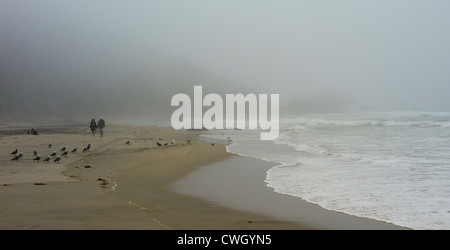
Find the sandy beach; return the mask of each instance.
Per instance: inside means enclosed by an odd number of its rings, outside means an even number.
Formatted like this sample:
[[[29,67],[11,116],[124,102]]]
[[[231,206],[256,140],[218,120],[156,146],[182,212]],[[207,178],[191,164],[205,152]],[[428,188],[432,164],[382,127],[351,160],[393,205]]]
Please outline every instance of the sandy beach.
[[[32,128],[6,127],[0,128],[0,223],[0,229],[153,229],[157,230],[176,229],[375,229],[403,229],[393,225],[331,212],[296,198],[275,193],[264,184],[264,172],[274,164],[227,153],[224,144],[212,144],[199,140],[200,131],[176,131],[171,128],[114,124],[109,124],[102,139],[99,135],[93,137],[86,125],[71,125],[34,127],[40,135],[30,135],[25,132]],[[64,152],[59,150],[66,146],[70,152],[58,162],[54,162],[55,156],[48,163],[41,160],[55,151],[59,156]],[[24,155],[18,160],[13,162],[11,152],[16,149]],[[33,149],[43,158],[39,161],[34,161]],[[157,142],[169,144],[158,147]],[[90,143],[91,149],[82,151]],[[70,153],[76,146],[78,152]]]

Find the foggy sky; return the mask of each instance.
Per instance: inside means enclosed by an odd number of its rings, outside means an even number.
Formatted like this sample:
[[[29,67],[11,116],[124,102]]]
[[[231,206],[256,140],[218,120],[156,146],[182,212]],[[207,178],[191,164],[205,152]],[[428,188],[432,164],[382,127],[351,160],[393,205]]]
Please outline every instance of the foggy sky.
[[[385,109],[450,110],[450,1],[444,0],[416,1],[412,0],[345,1],[266,1],[262,0],[242,1],[220,1],[210,0],[196,1],[48,1],[0,0],[0,50],[4,50],[13,45],[22,45],[28,49],[27,53],[51,54],[55,57],[77,57],[82,59],[84,68],[102,69],[97,65],[90,65],[91,59],[99,55],[111,54],[128,55],[124,60],[133,63],[146,61],[148,56],[155,52],[188,62],[204,70],[250,87],[261,93],[279,93],[281,103],[286,103],[294,97],[305,98],[331,93],[343,94],[356,100],[359,105]]]

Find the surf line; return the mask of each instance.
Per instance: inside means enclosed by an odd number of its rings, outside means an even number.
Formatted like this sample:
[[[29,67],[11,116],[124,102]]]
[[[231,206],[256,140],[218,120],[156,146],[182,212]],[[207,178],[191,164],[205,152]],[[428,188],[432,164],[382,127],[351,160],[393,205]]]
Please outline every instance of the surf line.
[[[224,103],[222,97],[218,94],[214,93],[210,93],[203,97],[203,91],[202,86],[194,86],[193,117],[192,116],[192,103],[189,95],[182,93],[175,94],[172,98],[170,105],[180,107],[172,113],[171,122],[172,127],[177,130],[184,129],[225,129],[247,129],[246,122],[248,120],[248,129],[253,129],[270,130],[267,132],[260,132],[260,140],[273,140],[277,138],[279,133],[279,94],[270,94],[270,120],[268,112],[268,98],[267,94],[257,94],[250,93],[245,96],[241,93],[235,94],[225,94],[225,113],[226,115],[224,123]],[[204,106],[211,107],[203,113]],[[248,116],[246,111],[248,107]]]

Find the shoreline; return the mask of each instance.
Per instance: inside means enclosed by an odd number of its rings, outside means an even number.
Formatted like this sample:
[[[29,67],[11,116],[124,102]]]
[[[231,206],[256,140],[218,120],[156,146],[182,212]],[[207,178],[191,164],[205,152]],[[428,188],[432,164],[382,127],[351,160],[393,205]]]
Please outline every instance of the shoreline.
[[[232,187],[247,191],[241,192],[232,191],[235,197],[250,192],[250,196],[259,196],[257,200],[249,200],[249,204],[266,207],[268,201],[286,208],[292,206],[285,202],[288,196],[276,193],[264,185],[265,172],[262,168],[252,169],[261,166],[270,167],[274,165],[259,159],[252,159],[227,152],[224,144],[212,145],[199,139],[202,131],[176,131],[170,128],[153,126],[135,126],[116,124],[110,124],[106,129],[104,138],[92,137],[86,126],[76,125],[53,128],[37,136],[17,133],[0,135],[0,161],[2,162],[0,172],[0,199],[4,200],[0,206],[0,229],[148,229],[152,230],[183,229],[231,230],[252,229],[294,230],[307,229],[341,229],[340,224],[344,221],[333,221],[333,226],[317,224],[314,213],[307,212],[301,220],[278,216],[256,209],[248,209],[237,206],[240,202],[229,204],[213,201],[191,194],[182,194],[174,189],[174,184],[204,169],[214,170],[203,181],[209,181],[205,190],[213,190],[221,181],[232,180],[231,176],[250,177],[254,178],[240,186],[231,181],[226,185],[225,190]],[[31,160],[32,149],[36,148],[46,154],[63,146],[73,147],[77,144],[78,148],[91,142],[92,148],[86,153],[69,154],[58,163],[53,162],[45,163]],[[24,151],[24,158],[16,162],[10,160],[9,151],[16,147]],[[155,146],[157,141],[170,143],[173,138],[177,143],[164,147]],[[323,216],[320,207],[313,205],[310,210],[317,212],[318,216]],[[243,163],[247,168],[236,169],[232,167]],[[52,149],[46,147],[50,141],[55,145]],[[239,170],[248,171],[255,174],[241,174]],[[257,178],[261,183],[254,185]],[[219,176],[227,173],[229,177]],[[193,143],[186,143],[189,138]],[[301,199],[294,198],[296,203]],[[401,229],[396,227],[388,229]]]
[[[272,188],[268,187],[265,182],[265,176],[268,170],[277,165],[277,163],[268,161],[262,159],[231,153],[228,153],[232,156],[199,168],[186,177],[175,182],[172,188],[177,192],[202,198],[216,204],[220,204],[232,208],[260,214],[271,217],[275,220],[296,223],[311,228],[323,230],[410,230],[408,228],[377,220],[360,217],[326,209],[319,206],[296,197],[275,192]],[[214,186],[208,185],[207,179],[211,179],[211,182],[217,184]],[[233,182],[226,181],[233,178]],[[222,191],[227,189],[227,193]]]

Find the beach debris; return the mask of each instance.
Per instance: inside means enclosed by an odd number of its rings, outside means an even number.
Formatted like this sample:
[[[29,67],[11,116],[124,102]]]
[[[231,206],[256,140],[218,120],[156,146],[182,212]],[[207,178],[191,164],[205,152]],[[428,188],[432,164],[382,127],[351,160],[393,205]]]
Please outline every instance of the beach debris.
[[[91,168],[91,166],[87,165],[85,166],[83,167],[85,168]]]
[[[54,160],[54,162],[59,162],[61,160],[61,156],[59,154]]]
[[[36,129],[35,131],[33,127],[31,130],[31,133],[28,129],[27,132],[27,134],[38,135],[38,133]]]
[[[18,153],[18,149],[15,149],[14,151],[10,153],[10,155],[14,155]]]
[[[77,149],[77,147],[73,148],[75,149],[72,149],[71,153],[76,153]]]
[[[48,146],[48,148],[51,148],[52,147],[52,143],[49,143]]]
[[[187,143],[190,144],[191,140],[190,138],[188,141],[187,139]]]
[[[172,139],[171,143],[172,145],[175,144],[175,139]]]
[[[126,144],[130,144],[130,141],[127,141]]]
[[[213,146],[216,144],[214,143],[210,144]]]
[[[68,153],[67,149],[66,152],[65,150],[62,154],[62,156],[66,156]]]
[[[64,147],[59,150],[61,151],[66,151],[67,147],[68,146],[64,146]]]
[[[39,182],[35,182],[34,185],[47,185],[45,183]]]
[[[109,181],[107,179],[99,178],[96,180],[103,182],[99,184],[102,186],[104,186],[108,185]]]
[[[52,156],[57,156],[55,155],[57,154],[55,150],[52,154],[49,155]]]
[[[40,154],[39,156],[38,154],[33,160],[39,161],[41,158]]]
[[[253,223],[253,221],[249,220],[248,219],[248,223]]]
[[[50,155],[48,155],[47,158],[46,157],[43,161],[49,162],[50,160]]]
[[[159,140],[162,140],[162,138],[159,138]]]

